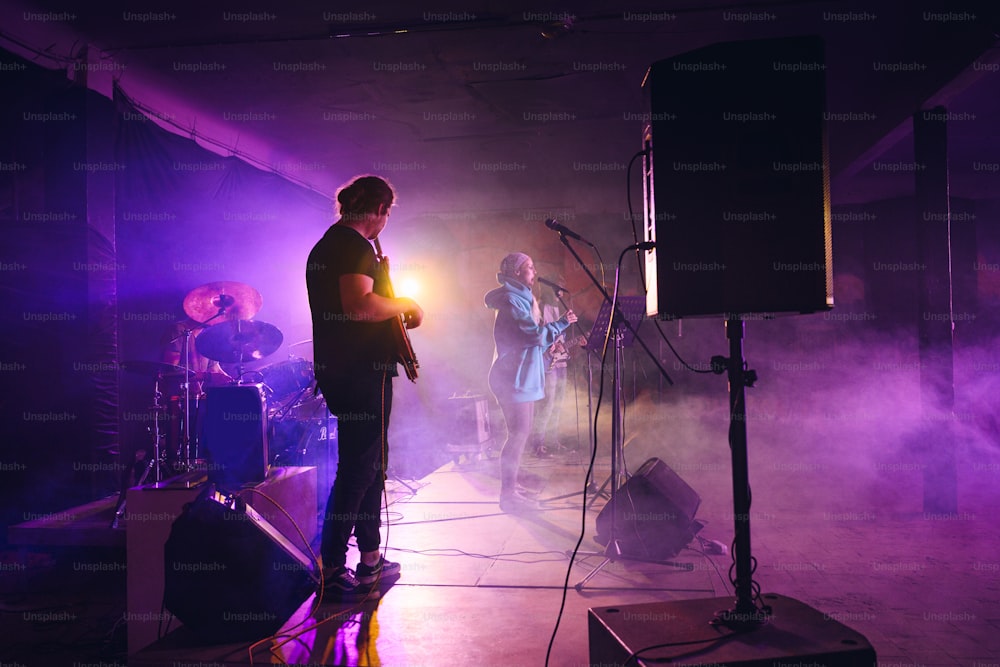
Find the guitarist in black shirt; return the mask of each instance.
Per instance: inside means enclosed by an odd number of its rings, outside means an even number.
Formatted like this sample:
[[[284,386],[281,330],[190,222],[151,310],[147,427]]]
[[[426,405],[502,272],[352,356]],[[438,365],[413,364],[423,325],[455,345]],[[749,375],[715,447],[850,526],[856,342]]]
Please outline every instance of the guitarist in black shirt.
[[[338,219],[311,250],[305,274],[313,325],[314,364],[317,383],[331,412],[338,417],[338,469],[328,500],[322,531],[321,552],[326,589],[344,595],[361,592],[376,598],[378,579],[399,574],[400,566],[384,559],[380,551],[380,514],[388,452],[386,439],[392,402],[392,382],[400,356],[395,326],[400,322],[407,328],[419,327],[424,313],[413,299],[393,297],[387,274],[379,264],[372,243],[386,225],[395,194],[388,182],[376,176],[360,176],[337,192]],[[353,530],[362,557],[355,571],[346,566],[347,543]]]

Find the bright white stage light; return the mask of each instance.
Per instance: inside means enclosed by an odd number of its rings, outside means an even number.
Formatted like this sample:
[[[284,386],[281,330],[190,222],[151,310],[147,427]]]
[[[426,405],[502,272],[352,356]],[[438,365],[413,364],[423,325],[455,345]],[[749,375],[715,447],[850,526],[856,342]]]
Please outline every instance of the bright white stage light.
[[[420,290],[420,286],[418,281],[411,277],[402,277],[396,291],[397,296],[404,296],[412,298],[416,298],[419,294]]]

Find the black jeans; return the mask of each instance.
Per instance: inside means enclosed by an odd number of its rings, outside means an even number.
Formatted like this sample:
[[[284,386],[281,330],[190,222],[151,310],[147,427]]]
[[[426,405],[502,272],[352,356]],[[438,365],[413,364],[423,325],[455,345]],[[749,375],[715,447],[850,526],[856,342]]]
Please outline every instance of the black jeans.
[[[388,456],[387,434],[392,401],[392,377],[384,372],[362,372],[347,378],[323,378],[318,382],[329,409],[338,419],[338,462],[335,480],[327,501],[322,531],[321,554],[325,566],[345,566],[349,540],[353,530],[360,552],[375,551],[380,547],[381,506]]]

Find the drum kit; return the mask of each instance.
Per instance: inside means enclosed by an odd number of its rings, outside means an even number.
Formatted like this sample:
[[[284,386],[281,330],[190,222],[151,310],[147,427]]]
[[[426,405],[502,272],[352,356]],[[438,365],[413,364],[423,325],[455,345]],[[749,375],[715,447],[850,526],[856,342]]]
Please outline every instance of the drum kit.
[[[123,362],[121,367],[123,371],[153,378],[152,424],[153,456],[149,457],[136,484],[159,483],[165,478],[205,468],[199,449],[199,416],[203,417],[204,399],[203,386],[260,385],[265,392],[269,420],[276,421],[314,413],[325,407],[312,390],[315,384],[312,362],[296,357],[255,370],[247,370],[246,366],[262,361],[277,350],[283,342],[283,334],[273,325],[252,319],[262,306],[261,294],[251,286],[237,282],[224,281],[205,284],[192,290],[183,300],[183,309],[189,320],[170,343],[180,343],[180,364],[140,361]],[[192,343],[198,355],[226,366],[232,373],[194,370]],[[116,512],[116,521],[124,512],[123,498]],[[168,387],[169,403],[163,404],[164,392]],[[292,347],[312,342],[308,340],[295,343]]]

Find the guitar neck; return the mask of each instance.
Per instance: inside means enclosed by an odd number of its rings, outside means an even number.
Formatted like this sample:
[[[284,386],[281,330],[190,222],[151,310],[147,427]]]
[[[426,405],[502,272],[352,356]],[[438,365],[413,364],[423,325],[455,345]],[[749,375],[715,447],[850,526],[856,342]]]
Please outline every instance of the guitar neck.
[[[403,314],[394,318],[392,327],[397,349],[397,361],[403,365],[405,373],[408,379],[415,382],[418,375],[419,362],[417,360],[405,326]],[[395,298],[394,292],[389,275],[389,265],[388,258],[384,256],[377,236],[373,241],[376,253],[376,258],[380,265],[384,281],[385,296],[389,298]]]
[[[381,268],[384,281],[385,296],[389,298],[395,298],[394,289],[391,282],[389,274],[389,263],[388,258],[384,256],[378,236],[373,241],[376,253],[376,258]]]

